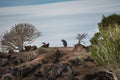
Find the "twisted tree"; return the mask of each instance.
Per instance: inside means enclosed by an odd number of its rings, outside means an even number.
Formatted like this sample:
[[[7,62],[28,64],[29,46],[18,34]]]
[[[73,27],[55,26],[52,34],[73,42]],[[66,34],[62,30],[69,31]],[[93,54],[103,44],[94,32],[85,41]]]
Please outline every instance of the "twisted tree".
[[[22,24],[18,24],[14,26],[8,31],[6,31],[3,35],[1,39],[1,46],[6,49],[8,50],[13,49],[15,49],[16,51],[16,49],[20,51],[23,51],[23,48],[25,44],[33,42],[35,39],[36,38],[40,36],[41,36],[41,32],[38,32],[34,25],[26,23],[20,23]]]

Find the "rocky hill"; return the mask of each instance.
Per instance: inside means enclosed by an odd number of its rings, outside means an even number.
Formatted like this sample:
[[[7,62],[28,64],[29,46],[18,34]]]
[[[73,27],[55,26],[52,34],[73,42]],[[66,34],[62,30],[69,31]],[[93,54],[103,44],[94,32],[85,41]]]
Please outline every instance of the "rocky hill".
[[[59,47],[53,47],[49,48],[40,48],[35,50],[23,52],[9,53],[0,53],[0,80],[113,80],[113,79],[112,75],[109,74],[103,71],[102,71],[101,67],[97,66],[94,62],[89,56],[89,51],[82,47],[75,49],[72,47],[65,47],[67,48]]]

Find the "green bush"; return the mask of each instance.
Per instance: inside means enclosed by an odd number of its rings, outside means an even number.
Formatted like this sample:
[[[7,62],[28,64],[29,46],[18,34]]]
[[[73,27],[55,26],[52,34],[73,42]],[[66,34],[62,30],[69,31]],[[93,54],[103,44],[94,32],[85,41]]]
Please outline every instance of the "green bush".
[[[113,29],[114,28],[116,24],[120,25],[120,14],[111,14],[113,15],[105,16],[103,14],[103,17],[101,21],[98,25],[99,25],[99,31],[103,30],[107,30],[108,29],[108,25],[112,25]]]
[[[114,27],[113,29],[112,25],[108,25],[108,29],[105,31],[106,30],[101,30],[99,33],[100,37],[99,35],[99,39],[96,39],[96,43],[98,44],[92,44],[91,42],[90,52],[91,50],[91,56],[97,64],[103,66],[106,70],[110,70],[116,74],[117,74],[118,77],[120,77],[120,25],[116,25],[115,29]]]

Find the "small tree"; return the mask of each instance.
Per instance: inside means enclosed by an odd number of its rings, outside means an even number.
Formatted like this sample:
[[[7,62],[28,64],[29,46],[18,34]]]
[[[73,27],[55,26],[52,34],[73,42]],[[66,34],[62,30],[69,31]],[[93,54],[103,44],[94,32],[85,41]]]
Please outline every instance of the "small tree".
[[[19,51],[23,51],[23,46],[24,48],[25,43],[30,43],[35,40],[35,38],[39,37],[41,33],[37,31],[37,30],[34,25],[26,23],[20,23],[22,24],[18,24],[11,28],[10,31],[6,31],[3,35],[1,39],[1,45],[3,48],[10,49],[18,49]]]
[[[105,31],[103,30],[98,33],[101,35],[101,39],[97,40],[95,41],[97,41],[97,45],[93,44],[92,44],[90,49],[91,53],[91,56],[97,64],[103,66],[104,69],[108,72],[112,74],[113,74],[113,75],[115,79],[116,80],[120,80],[120,61],[119,63],[120,59],[120,25],[119,25],[115,28],[112,27],[114,26],[109,25],[108,28],[109,26],[108,30]],[[109,72],[109,70],[111,71],[113,72]]]
[[[97,45],[99,40],[101,39],[101,35],[100,32],[98,32],[93,35],[95,36],[90,39],[91,44]]]
[[[83,33],[81,34],[77,34],[76,40],[77,38],[78,41],[78,46],[80,44],[83,39],[87,36],[87,33]]]
[[[96,32],[93,38],[92,37],[90,41],[92,45],[93,44],[97,44],[95,45],[99,44],[97,42],[97,40],[100,40],[102,38],[100,33],[101,32],[103,32],[103,33],[107,31],[108,30],[110,26],[108,25],[111,25],[111,29],[114,28],[119,27],[116,25],[120,25],[120,15],[118,14],[113,14],[105,17],[103,14],[103,17],[100,23],[98,23],[98,28],[100,32]]]
[[[107,30],[109,27],[109,25],[112,25],[112,28],[116,27],[117,24],[120,25],[120,15],[118,14],[111,14],[113,15],[105,16],[103,14],[103,17],[100,23],[98,23],[99,27],[99,31],[103,30]]]

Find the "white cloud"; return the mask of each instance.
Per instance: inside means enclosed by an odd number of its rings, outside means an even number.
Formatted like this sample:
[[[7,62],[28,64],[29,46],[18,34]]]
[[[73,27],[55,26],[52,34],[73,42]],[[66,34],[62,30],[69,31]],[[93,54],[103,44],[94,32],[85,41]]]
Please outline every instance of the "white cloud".
[[[98,29],[97,28],[97,23],[100,22],[102,15],[107,13],[116,13],[116,12],[120,13],[120,2],[118,2],[114,0],[76,0],[78,1],[73,1],[56,3],[37,5],[24,6],[8,7],[4,7],[0,8],[0,33],[6,30],[7,30],[7,28],[14,26],[14,24],[27,22],[32,24],[36,26],[38,30],[42,32],[43,34],[44,35],[39,38],[38,38],[36,42],[32,43],[35,44],[37,44],[39,46],[43,41],[48,42],[50,42],[52,46],[58,46],[63,45],[60,43],[61,38],[64,38],[68,40],[70,46],[71,45],[75,43],[75,37],[77,33],[81,33],[86,32],[88,33],[88,38],[86,38],[87,43],[89,43],[89,40]]]
[[[92,1],[88,0],[83,0],[81,1],[74,1],[64,2],[58,3],[46,4],[38,5],[24,6],[10,7],[0,8],[0,13],[1,17],[3,15],[9,15],[24,14],[28,16],[34,17],[36,17],[34,16],[39,17],[37,16],[42,17],[56,16],[65,15],[81,14],[92,13],[99,13],[119,11],[120,9],[120,3],[118,3],[108,0],[104,1],[106,0],[90,0]]]

